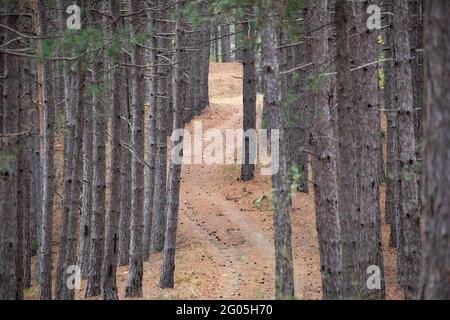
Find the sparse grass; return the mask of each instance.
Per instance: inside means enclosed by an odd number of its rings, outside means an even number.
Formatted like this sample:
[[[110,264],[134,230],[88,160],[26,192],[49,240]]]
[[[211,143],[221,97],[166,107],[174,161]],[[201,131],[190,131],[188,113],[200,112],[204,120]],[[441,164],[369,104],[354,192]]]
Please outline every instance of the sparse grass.
[[[23,290],[24,299],[35,299],[37,296],[37,287],[30,287],[32,288],[27,288]]]
[[[169,295],[159,294],[154,297],[154,300],[176,300],[180,299],[178,297],[174,295]]]
[[[175,279],[175,284],[178,285],[182,283],[187,283],[192,282],[193,278],[194,280],[194,275],[195,274],[192,273],[188,274],[176,275],[174,281]]]
[[[264,194],[261,196],[260,196],[253,200],[253,206],[260,210],[261,211],[271,211],[272,209],[272,202],[270,198]]]
[[[226,179],[231,180],[229,179],[233,180],[237,178],[237,175],[239,175],[240,169],[240,165],[236,164],[230,164],[232,165],[228,165],[224,166],[224,173],[226,177]]]

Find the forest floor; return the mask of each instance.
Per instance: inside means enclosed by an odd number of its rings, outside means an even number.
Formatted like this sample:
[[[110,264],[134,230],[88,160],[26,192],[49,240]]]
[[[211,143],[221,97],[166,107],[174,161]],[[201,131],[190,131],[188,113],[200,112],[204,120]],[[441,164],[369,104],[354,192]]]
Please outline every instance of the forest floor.
[[[154,254],[144,264],[144,276],[143,289],[144,299],[274,299],[274,268],[273,225],[271,207],[271,177],[259,175],[259,167],[256,168],[256,176],[253,181],[245,182],[239,180],[240,166],[236,164],[230,165],[204,165],[183,165],[180,204],[179,226],[177,240],[175,279],[175,289],[159,289],[158,284],[162,261],[161,254]],[[295,296],[299,299],[321,299],[320,261],[315,222],[313,188],[310,184],[310,194],[298,193],[294,195],[291,213],[294,264]],[[242,129],[242,66],[237,63],[217,64],[211,62],[209,86],[210,105],[194,121],[202,121],[203,132],[210,128],[216,128],[225,133],[226,129]],[[383,223],[383,245],[387,299],[402,299],[402,294],[396,290],[396,251],[388,246],[389,227]],[[119,267],[117,275],[117,280],[120,298],[124,298],[124,293],[127,277],[127,267]],[[77,299],[83,299],[85,290],[86,282],[82,280],[82,288],[76,292]],[[36,297],[36,285],[25,295],[31,299]],[[258,96],[258,120],[261,114],[262,98]],[[193,121],[185,127],[193,135]],[[381,193],[381,207],[384,212],[384,194]],[[57,240],[54,244],[56,262]],[[58,240],[58,231],[54,239]]]

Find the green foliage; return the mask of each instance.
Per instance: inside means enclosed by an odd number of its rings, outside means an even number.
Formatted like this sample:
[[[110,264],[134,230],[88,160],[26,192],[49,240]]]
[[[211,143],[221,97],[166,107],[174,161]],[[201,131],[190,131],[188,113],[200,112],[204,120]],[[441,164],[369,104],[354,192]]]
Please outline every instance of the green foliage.
[[[198,28],[206,21],[208,21],[208,17],[204,17],[199,14],[199,7],[197,2],[192,1],[185,4],[181,10],[181,16],[185,18],[189,23],[191,23],[194,29]]]
[[[326,75],[322,72],[316,75],[312,75],[307,81],[307,90],[315,92],[317,92],[326,79]]]
[[[253,206],[260,210],[261,211],[268,211],[272,210],[272,204],[269,198],[265,195],[262,195],[253,200]]]
[[[300,170],[299,166],[298,166],[294,164],[289,167],[288,176],[289,174],[290,188],[288,194],[290,199],[293,199],[294,195],[299,188],[301,179],[303,178],[305,173]]]
[[[7,152],[6,150],[1,150],[0,148],[0,171],[2,171],[7,170],[7,169],[10,165],[12,163],[16,160],[16,155],[12,153]]]
[[[35,239],[33,239],[31,243],[31,249],[32,251],[36,251],[37,252],[39,248],[40,244],[39,240]]]
[[[36,59],[36,63],[41,63],[46,59],[50,58],[53,54],[54,47],[54,43],[49,39],[43,39],[41,43],[41,47],[37,57]]]
[[[78,31],[69,30],[65,33],[62,44],[61,43],[64,55],[70,54],[71,52],[76,55],[80,55],[90,50],[103,47],[105,44],[102,32],[94,27],[89,27]]]

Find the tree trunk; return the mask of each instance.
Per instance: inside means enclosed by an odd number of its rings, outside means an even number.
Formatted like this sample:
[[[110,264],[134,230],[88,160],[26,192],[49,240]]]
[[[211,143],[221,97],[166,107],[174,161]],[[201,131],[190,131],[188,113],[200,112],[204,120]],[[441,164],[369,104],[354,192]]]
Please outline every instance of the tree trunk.
[[[82,193],[82,204],[79,231],[79,241],[78,264],[80,268],[81,276],[84,280],[87,276],[89,263],[89,250],[91,226],[92,206],[92,195],[93,189],[92,187],[93,179],[93,117],[91,111],[86,106],[84,115],[85,119],[83,138],[83,170]]]
[[[136,89],[133,96],[132,107],[132,146],[133,151],[132,164],[132,194],[131,217],[131,230],[130,249],[129,270],[127,283],[124,294],[128,297],[138,297],[142,296],[143,256],[143,242],[142,238],[143,230],[144,181],[144,166],[143,162],[144,156],[144,101],[145,95],[144,91],[145,85],[144,73],[143,69],[139,68],[134,71],[135,82]],[[141,21],[141,15],[136,14],[130,19],[136,35],[140,35],[144,30],[144,25]],[[140,65],[144,65],[144,52],[143,47],[135,45],[133,55],[133,63]],[[143,9],[143,5],[140,0],[131,0],[131,12],[138,12]]]
[[[449,276],[450,266],[449,234],[450,230],[450,177],[448,170],[450,163],[450,129],[450,92],[448,88],[450,77],[450,32],[448,26],[448,16],[450,12],[450,1],[440,1],[436,2],[426,1],[425,10],[425,85],[425,93],[426,117],[424,125],[425,135],[425,140],[423,152],[424,157],[423,168],[422,211],[425,218],[424,240],[423,247],[423,261],[419,299],[433,299],[450,300]]]
[[[288,85],[291,90],[291,95],[293,99],[289,106],[290,124],[288,127],[288,139],[290,155],[290,167],[292,171],[294,167],[298,170],[299,175],[297,183],[297,191],[305,193],[308,193],[308,176],[309,172],[308,165],[308,152],[307,154],[310,126],[311,113],[310,108],[305,98],[306,94],[307,76],[307,70],[304,66],[307,62],[306,57],[305,46],[303,43],[297,45],[292,48],[293,54],[292,68],[300,67],[299,69],[291,72],[288,79]],[[303,28],[303,21],[299,27]]]
[[[312,166],[314,185],[316,216],[316,222],[319,241],[323,297],[325,299],[334,299],[339,298],[341,266],[340,229],[339,222],[337,196],[336,156],[337,154],[331,120],[329,94],[330,96],[330,82],[325,78],[314,87],[310,87],[306,97],[314,109],[312,123],[310,143],[315,154],[312,158]],[[308,60],[313,62],[310,72],[310,84],[324,72],[323,66],[327,64],[329,51],[328,44],[328,28],[320,28],[328,23],[327,0],[318,1],[310,1],[305,14],[305,24],[308,30],[314,30],[307,34],[306,48]]]
[[[48,61],[41,64],[42,85],[43,130],[42,134],[43,138],[42,171],[42,218],[40,236],[39,269],[39,299],[44,300],[52,299],[52,283],[51,279],[52,259],[52,239],[53,217],[54,167],[54,131],[55,109],[53,91],[53,85],[52,62]],[[44,38],[47,34],[46,11],[44,0],[37,0],[37,10],[39,29],[39,35]]]
[[[30,174],[29,181],[30,184],[29,193],[30,204],[39,204],[37,205],[31,205],[29,215],[29,238],[31,249],[31,255],[34,256],[38,253],[39,246],[42,208],[41,203],[43,198],[42,195],[42,175],[40,141],[40,136],[39,132],[40,128],[39,123],[39,108],[35,106],[29,107],[27,120],[31,127],[30,136],[27,141],[28,161],[30,164],[29,170]],[[37,76],[36,71],[37,67],[30,63],[30,81],[31,83],[29,88],[30,100],[38,94],[39,90],[37,90]]]
[[[372,63],[378,59],[377,38],[377,31],[367,29],[367,19],[366,10],[369,5],[377,3],[373,0],[354,4],[357,22],[356,30],[351,30],[351,43],[356,42],[356,57],[357,67],[351,70],[354,78],[356,99],[356,125],[354,128],[357,139],[356,165],[357,171],[357,205],[356,210],[360,225],[360,237],[358,247],[359,265],[358,269],[360,278],[357,289],[361,299],[384,299],[385,291],[383,259],[381,248],[381,221],[379,201],[379,164],[380,132],[378,108],[378,72],[377,65]],[[380,287],[368,288],[367,283],[371,265],[379,271]]]
[[[230,36],[229,37],[230,31],[230,27],[227,21],[225,19],[220,26],[221,42],[221,53],[222,63],[226,63],[231,61],[230,57],[231,53]]]
[[[155,185],[153,208],[153,219],[151,235],[151,252],[162,252],[164,245],[164,236],[166,224],[166,214],[165,210],[166,204],[167,146],[166,137],[167,139],[167,122],[166,115],[170,108],[170,100],[171,94],[169,91],[169,84],[171,81],[171,73],[170,66],[167,66],[166,60],[160,57],[162,54],[166,54],[166,50],[170,49],[170,40],[160,37],[158,40],[158,49],[161,50],[158,54],[158,85],[157,115],[156,119],[157,127],[157,147]],[[160,12],[159,20],[157,22],[157,33],[166,33],[168,29],[167,23],[163,21],[167,16],[167,12]],[[166,5],[169,3],[165,0],[160,2],[161,5]],[[200,66],[195,66],[199,74],[200,72]],[[198,110],[199,106],[197,103],[194,110]],[[198,94],[194,94],[199,102]],[[197,52],[194,56],[201,56]],[[199,84],[201,78],[197,78]],[[197,89],[195,92],[200,93]]]
[[[119,230],[119,249],[118,266],[124,266],[128,265],[129,261],[130,236],[131,204],[131,151],[122,148],[121,165],[121,190],[120,207]],[[125,72],[120,74],[122,78],[121,82],[126,84],[125,88],[121,89],[125,100],[121,105],[121,115],[122,119],[121,124],[121,135],[120,142],[129,145],[131,140],[130,135],[131,129],[130,125],[131,121],[130,103],[131,81],[130,77],[131,73],[129,69],[126,69]]]
[[[243,25],[244,40],[242,57],[243,71],[243,128],[244,132],[243,151],[243,162],[241,168],[241,172],[240,179],[244,181],[252,180],[254,176],[256,149],[255,141],[251,141],[251,137],[250,130],[256,130],[256,71],[255,58],[252,46],[254,39],[253,35],[251,34],[250,23],[246,21]]]
[[[65,91],[66,99],[64,105],[64,167],[63,171],[64,183],[64,190],[60,215],[59,246],[59,255],[57,265],[56,274],[55,295],[59,298],[61,295],[62,287],[66,285],[64,281],[66,248],[68,227],[68,219],[70,207],[70,200],[73,181],[73,153],[75,134],[75,105],[78,99],[78,92],[76,89],[76,80],[71,61],[65,61],[63,66],[65,78]],[[65,6],[65,0],[60,0],[60,8]],[[60,14],[59,18],[64,20],[64,15]]]
[[[185,100],[184,95],[185,82],[184,75],[184,67],[183,62],[186,58],[185,37],[185,31],[182,26],[180,8],[185,4],[182,0],[177,6],[177,17],[175,29],[176,31],[176,36],[175,40],[176,46],[175,60],[177,63],[174,68],[175,85],[173,89],[173,126],[174,130],[172,136],[172,153],[168,177],[167,201],[166,210],[167,222],[165,232],[166,234],[163,255],[163,263],[160,278],[159,286],[162,288],[173,288],[174,284],[175,255],[177,227],[178,223],[179,198],[181,174],[181,162],[183,154],[183,133],[181,131],[184,127],[182,119],[182,112]]]
[[[79,59],[77,66],[77,76],[78,74],[77,84],[78,98],[76,102],[76,107],[74,111],[75,119],[75,133],[73,141],[73,145],[72,154],[73,154],[72,177],[70,196],[69,211],[68,215],[66,253],[65,257],[60,256],[59,259],[64,259],[63,262],[64,269],[62,274],[63,280],[62,290],[56,297],[57,299],[74,300],[74,289],[70,289],[67,285],[67,281],[70,274],[66,273],[66,268],[72,265],[76,265],[77,232],[80,201],[81,182],[82,174],[82,153],[83,141],[84,121],[83,117],[85,100],[84,97],[85,93],[86,67],[83,59]]]
[[[201,94],[200,107],[202,109],[206,108],[209,104],[209,85],[208,81],[209,77],[210,50],[211,24],[209,20],[208,20],[202,24],[202,33],[200,37],[202,40],[201,49],[202,47],[201,58],[201,62],[200,90]],[[199,11],[203,17],[207,17],[208,13],[208,2],[201,2]]]
[[[279,130],[279,152],[277,160],[276,154],[272,148],[272,167],[276,161],[279,161],[279,170],[272,175],[273,201],[273,208],[275,248],[275,260],[276,264],[275,273],[275,295],[277,299],[294,297],[293,267],[291,239],[290,208],[288,178],[286,159],[284,123],[281,107],[280,94],[280,80],[277,49],[277,36],[275,28],[275,21],[274,12],[268,8],[264,13],[264,22],[262,35],[263,41],[264,59],[264,63],[263,67],[265,71],[264,77],[265,83],[265,93],[270,120],[270,126],[275,129]],[[275,4],[271,1],[268,1],[270,6]]]
[[[151,80],[149,80],[149,110],[147,118],[147,158],[146,156],[147,165],[145,169],[146,171],[144,206],[144,230],[143,232],[144,260],[149,259],[151,244],[151,234],[153,219],[153,206],[155,185],[156,161],[156,156],[157,148],[156,143],[157,138],[156,123],[157,101],[157,69],[155,66],[151,71]],[[150,51],[150,61],[155,62],[157,61],[157,52],[155,48]],[[153,34],[150,40],[150,47],[156,48],[157,44],[157,37]],[[152,27],[155,28],[156,24],[155,13],[152,12],[150,18]]]
[[[116,281],[116,276],[118,253],[120,206],[121,164],[122,148],[120,141],[122,125],[121,114],[124,98],[122,86],[123,80],[123,72],[120,68],[116,68],[112,74],[113,88],[112,122],[111,127],[112,136],[111,139],[111,156],[109,190],[109,202],[107,214],[104,253],[101,271],[101,295],[104,300],[118,300],[118,295]],[[99,151],[99,159],[102,165],[99,171],[96,189],[98,195],[98,199],[102,201],[98,206],[99,211],[104,210],[101,204],[104,204],[105,196],[105,152],[104,154],[105,141],[104,132],[107,128],[107,124],[102,117],[100,111],[96,118],[95,129]],[[111,10],[112,16],[116,19],[112,26],[112,34],[119,32],[121,24],[120,16],[121,0],[113,0],[111,3]],[[113,65],[117,65],[122,62],[123,54],[117,54],[113,59]],[[103,247],[98,247],[100,255],[102,251]],[[117,46],[121,44],[121,42],[113,44]],[[97,230],[101,234],[102,230]],[[102,105],[100,110],[104,109]]]
[[[238,23],[237,23],[233,26],[235,27],[234,44],[234,49],[235,61],[237,62],[241,62],[242,60],[242,24]]]
[[[397,111],[396,106],[393,102],[393,96],[395,92],[395,81],[393,73],[393,64],[391,60],[395,55],[393,37],[393,28],[391,27],[386,29],[385,36],[385,59],[389,61],[384,63],[384,106],[387,122],[386,169],[386,187],[385,214],[386,220],[389,224],[390,228],[389,246],[396,247],[397,243],[396,222],[396,218],[398,214],[398,174],[397,151]],[[388,14],[388,21],[384,24],[392,26],[393,20]],[[392,9],[392,4],[389,3],[386,8],[390,13]]]
[[[414,126],[417,155],[420,156],[420,146],[422,139],[422,120],[423,98],[423,58],[422,51],[423,45],[422,41],[423,35],[423,1],[421,0],[408,1],[409,17],[409,31],[411,59],[411,72],[413,96]]]
[[[23,288],[27,289],[31,287],[31,258],[34,254],[32,246],[36,235],[35,230],[30,230],[35,227],[35,211],[31,209],[38,202],[31,202],[31,192],[35,190],[31,183],[35,166],[33,155],[33,144],[35,137],[30,134],[25,138],[23,159],[24,163],[23,167],[18,167],[23,169],[22,181],[17,184],[20,191],[22,199],[18,199],[19,207],[22,202],[21,208],[23,212],[23,262]],[[23,66],[21,74],[22,78],[22,94],[21,113],[20,117],[21,124],[25,122],[27,129],[31,132],[36,131],[35,123],[32,122],[31,114],[33,113],[33,99],[32,88],[34,79],[31,70],[31,61],[26,61]]]
[[[399,189],[399,213],[397,217],[398,257],[398,282],[405,292],[406,298],[411,299],[415,297],[417,293],[420,270],[420,214],[418,206],[418,198],[417,183],[415,171],[416,160],[415,147],[413,97],[410,58],[410,47],[408,33],[408,0],[400,0],[393,3],[393,13],[395,14],[394,27],[395,64],[394,68],[395,78],[395,100],[398,104],[397,126],[398,134],[398,167],[400,184]]]
[[[352,86],[353,80],[350,70],[355,67],[352,52],[350,35],[355,27],[355,18],[352,8],[352,4],[339,0],[336,3],[336,58],[337,84],[337,107],[338,119],[337,138],[339,142],[338,149],[338,206],[341,231],[342,265],[341,297],[345,299],[359,298],[356,283],[358,283],[360,271],[358,266],[357,244],[360,236],[355,204],[356,197],[355,170],[353,163],[355,155],[353,129],[357,124],[354,117],[355,107],[352,97],[354,90]]]
[[[0,140],[1,159],[0,172],[0,282],[0,300],[14,300],[21,296],[21,288],[16,287],[21,275],[17,273],[16,266],[19,248],[22,244],[18,242],[18,205],[17,201],[18,183],[18,160],[21,139],[20,130],[20,110],[19,101],[20,93],[19,81],[20,77],[19,58],[13,55],[8,55],[4,56],[5,62],[4,73],[6,77],[4,81],[3,94],[4,103],[3,118],[3,132],[4,136]],[[5,19],[8,27],[18,31],[19,25],[19,15],[10,15]],[[16,35],[8,31],[5,36],[6,42],[14,39]],[[12,3],[7,6],[7,12],[13,11]]]

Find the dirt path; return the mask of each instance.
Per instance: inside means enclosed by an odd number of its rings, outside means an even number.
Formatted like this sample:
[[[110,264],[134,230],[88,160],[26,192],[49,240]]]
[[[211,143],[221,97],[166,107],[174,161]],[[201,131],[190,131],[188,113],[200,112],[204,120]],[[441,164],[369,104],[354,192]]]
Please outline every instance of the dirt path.
[[[274,253],[272,231],[272,214],[268,210],[270,199],[270,177],[259,176],[252,182],[239,182],[239,165],[183,165],[182,180],[181,202],[189,205],[182,210],[181,220],[186,222],[190,227],[194,227],[202,237],[202,242],[210,244],[209,252],[218,263],[219,280],[215,298],[255,298],[262,299],[273,298],[274,281],[273,277],[274,263]],[[237,79],[243,74],[240,64],[216,65],[212,64],[210,76],[210,107],[199,117],[194,120],[202,122],[203,132],[211,128],[219,129],[223,133],[228,129],[237,129],[242,127],[242,91],[241,82]],[[296,285],[299,296],[304,297],[308,291],[308,297],[315,298],[320,292],[319,282],[311,281],[312,288],[308,289],[301,280],[314,274],[318,277],[318,258],[304,247],[296,257],[296,264],[307,267],[297,269],[307,271],[296,275]],[[302,240],[309,239],[313,248],[314,236],[312,230],[308,230]],[[253,202],[261,198],[263,206],[256,207]],[[300,246],[309,245],[305,242],[294,244],[295,249]],[[193,123],[187,127],[193,137]],[[310,260],[303,256],[302,252],[307,253]],[[315,227],[312,222],[309,227]],[[259,112],[261,107],[259,102]]]
[[[193,237],[200,245],[202,256],[209,256],[208,260],[200,259],[199,266],[203,273],[216,281],[212,286],[203,279],[198,282],[201,293],[200,298],[231,299],[270,299],[274,297],[274,258],[272,216],[270,209],[271,193],[271,182],[269,176],[261,176],[257,167],[255,180],[248,182],[239,181],[240,165],[184,165],[182,171],[180,222],[183,227],[180,232],[181,237]],[[293,201],[293,206],[291,214],[294,264],[295,295],[301,299],[321,299],[320,261],[315,222],[313,189],[310,185],[310,194],[295,194]],[[194,121],[201,121],[204,133],[209,128],[219,129],[223,133],[228,129],[242,128],[242,66],[236,63],[222,64],[212,64],[210,70],[210,106]],[[395,251],[385,245],[387,293],[388,298],[400,298],[395,288]],[[186,127],[193,137],[193,122]],[[261,96],[258,100],[258,115],[261,115]],[[387,229],[384,225],[383,239],[387,240]]]
[[[261,176],[257,167],[255,180],[247,182],[239,181],[240,166],[236,164],[228,165],[214,165],[196,164],[182,166],[182,181],[180,197],[180,220],[177,247],[175,277],[175,288],[162,290],[158,288],[158,279],[161,266],[161,255],[153,255],[144,266],[144,298],[179,299],[274,299],[274,269],[273,222],[271,208],[271,183],[270,176]],[[321,299],[320,268],[314,214],[313,194],[296,194],[293,199],[292,220],[292,237],[294,260],[294,276],[296,297],[303,299]],[[211,128],[219,129],[223,133],[228,129],[242,128],[242,69],[239,63],[217,64],[211,63],[210,72],[210,106],[203,111],[201,116],[195,118],[186,128],[193,138],[194,121],[201,121],[203,132]],[[122,293],[126,281],[127,269],[123,267],[120,273],[119,287]],[[262,99],[258,96],[258,115],[261,115]]]
[[[180,210],[177,243],[175,277],[175,289],[159,289],[158,284],[162,261],[161,254],[154,254],[144,264],[144,278],[143,289],[144,299],[274,299],[274,258],[272,213],[270,209],[271,197],[271,182],[269,176],[261,176],[257,167],[255,180],[247,182],[239,181],[240,166],[236,164],[228,165],[183,165],[180,198]],[[314,197],[310,185],[310,194],[295,193],[291,213],[294,266],[295,296],[300,299],[321,299],[320,264],[314,213]],[[207,129],[215,128],[224,133],[226,129],[237,129],[242,127],[242,66],[237,63],[219,64],[211,63],[210,72],[210,106],[194,121],[201,121],[204,133]],[[388,229],[384,224],[383,234],[387,298],[394,299],[400,296],[395,287],[395,251],[387,246]],[[117,274],[117,283],[120,297],[122,300],[128,273],[127,267],[120,267]],[[82,280],[82,288],[76,292],[76,299],[84,299],[86,282]],[[37,288],[35,284],[25,295],[30,299],[36,298]],[[186,126],[193,137],[193,121]],[[258,116],[261,112],[261,97],[258,97]]]

